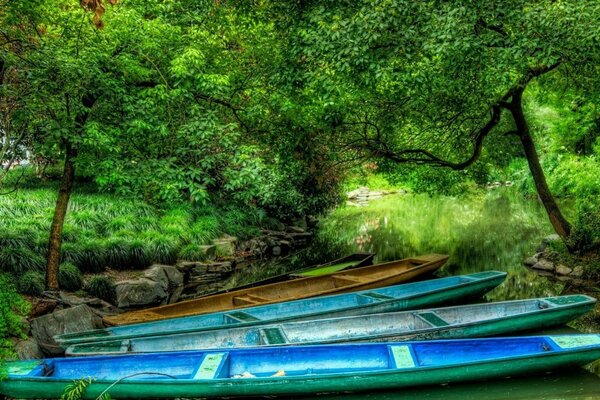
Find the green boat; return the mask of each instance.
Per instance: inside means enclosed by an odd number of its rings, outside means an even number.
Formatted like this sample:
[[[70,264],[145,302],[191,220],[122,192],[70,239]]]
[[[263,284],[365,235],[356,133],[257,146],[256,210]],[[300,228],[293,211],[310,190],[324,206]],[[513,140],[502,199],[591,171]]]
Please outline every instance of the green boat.
[[[73,381],[89,377],[90,383],[80,396],[86,399],[96,399],[107,393],[113,398],[181,398],[290,395],[339,392],[368,391],[460,382],[536,373],[585,365],[600,358],[600,334],[450,340],[414,342],[396,342],[310,346],[293,346],[207,351],[197,351],[39,360],[8,363],[5,367],[6,379],[0,382],[0,393],[15,398],[60,398]]]
[[[233,291],[251,288],[301,278],[319,276],[341,271],[373,265],[374,253],[354,253],[347,256],[322,264],[314,265],[290,272],[267,278],[231,288],[207,293],[195,298],[206,297],[226,293]]]

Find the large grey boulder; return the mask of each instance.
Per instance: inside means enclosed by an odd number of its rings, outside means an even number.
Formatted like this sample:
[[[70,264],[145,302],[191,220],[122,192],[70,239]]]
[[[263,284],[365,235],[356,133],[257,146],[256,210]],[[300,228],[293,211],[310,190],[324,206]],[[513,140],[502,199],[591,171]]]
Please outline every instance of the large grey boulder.
[[[157,264],[147,269],[144,274],[145,278],[156,282],[162,286],[163,290],[167,293],[167,298],[161,302],[170,304],[177,301],[183,290],[184,275],[174,266]]]
[[[32,338],[28,338],[27,340],[18,340],[14,345],[15,351],[17,358],[21,360],[34,359],[39,359],[44,358],[44,354],[36,341]]]
[[[53,337],[60,334],[78,332],[99,328],[103,327],[101,318],[96,315],[87,305],[81,305],[74,307],[65,309],[33,319],[31,323],[31,327],[32,335],[44,353],[53,356],[64,354],[64,350],[54,341]]]
[[[129,280],[118,282],[116,284],[116,292],[117,306],[120,308],[132,308],[155,305],[164,304],[168,299],[168,294],[162,282],[158,282],[147,278],[141,278],[136,280]]]

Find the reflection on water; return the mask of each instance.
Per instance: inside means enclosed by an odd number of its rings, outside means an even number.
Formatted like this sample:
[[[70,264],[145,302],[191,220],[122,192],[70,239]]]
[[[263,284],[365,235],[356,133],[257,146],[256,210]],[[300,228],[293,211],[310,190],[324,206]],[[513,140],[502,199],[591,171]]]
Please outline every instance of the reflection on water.
[[[464,274],[493,269],[509,272],[506,282],[485,297],[490,301],[497,301],[564,294],[564,284],[551,282],[524,268],[523,260],[533,253],[543,237],[553,233],[544,211],[538,203],[524,200],[511,194],[510,189],[496,191],[480,198],[469,200],[441,197],[433,198],[423,195],[393,196],[371,203],[366,208],[342,207],[322,220],[318,235],[310,247],[276,265],[270,264],[267,268],[280,272],[333,259],[352,252],[365,251],[377,253],[376,261],[381,262],[434,252],[449,254],[451,258],[438,275]],[[464,399],[471,395],[481,399],[600,399],[600,362],[588,367],[568,374],[558,373],[539,377],[499,380],[481,383],[442,386],[417,390],[322,397],[326,399],[445,399]],[[569,325],[581,331],[600,332],[597,311]],[[264,271],[265,265],[254,268]],[[570,328],[561,328],[564,334]]]

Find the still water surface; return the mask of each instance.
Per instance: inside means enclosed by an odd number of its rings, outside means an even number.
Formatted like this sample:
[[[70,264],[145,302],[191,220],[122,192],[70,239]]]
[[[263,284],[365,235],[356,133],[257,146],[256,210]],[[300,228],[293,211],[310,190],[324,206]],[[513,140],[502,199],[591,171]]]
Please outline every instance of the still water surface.
[[[497,301],[571,293],[573,290],[563,283],[548,280],[523,267],[523,260],[534,253],[542,238],[553,232],[541,205],[534,201],[527,201],[511,193],[510,189],[500,189],[478,198],[468,200],[445,197],[430,198],[424,195],[391,196],[371,203],[365,207],[341,207],[321,220],[317,237],[310,247],[299,253],[274,263],[257,265],[242,275],[234,278],[240,282],[253,280],[267,269],[274,273],[323,262],[354,252],[377,252],[376,262],[388,261],[432,252],[450,254],[450,260],[438,274],[442,276],[471,273],[486,270],[505,270],[509,274],[505,283],[486,296],[486,301]],[[596,362],[585,369],[524,378],[514,378],[467,384],[455,384],[419,389],[318,397],[325,399],[347,400],[354,399],[384,400],[403,399],[459,400],[474,399],[600,399],[600,363]],[[563,328],[544,333],[566,333],[570,331],[600,332],[599,315],[597,311]]]

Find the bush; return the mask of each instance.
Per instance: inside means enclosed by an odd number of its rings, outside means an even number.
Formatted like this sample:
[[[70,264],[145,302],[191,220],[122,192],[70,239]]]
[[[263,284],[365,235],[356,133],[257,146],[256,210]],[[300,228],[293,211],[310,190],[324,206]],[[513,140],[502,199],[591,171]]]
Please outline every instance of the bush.
[[[29,271],[24,274],[18,279],[17,286],[19,292],[25,294],[33,296],[37,296],[41,294],[45,289],[45,278],[43,273],[35,271]]]
[[[581,252],[584,253],[591,252],[600,248],[600,210],[597,205],[600,199],[595,199],[590,199],[580,200],[577,205],[577,218],[573,227],[571,235],[569,239],[571,245]]]
[[[114,303],[116,298],[116,293],[115,286],[112,280],[106,276],[100,275],[94,275],[89,278],[85,286],[85,291],[91,295],[111,303]]]
[[[16,292],[15,286],[11,283],[14,279],[10,275],[4,274],[0,274],[0,360],[14,355],[12,343],[7,339],[10,337],[16,337],[25,338],[27,325],[23,321],[29,310],[29,304],[20,296]]]
[[[43,271],[45,263],[43,258],[28,248],[22,247],[6,247],[0,248],[0,269],[3,271],[13,273],[19,275],[26,272],[33,271]]]
[[[59,268],[59,284],[62,289],[70,291],[76,291],[82,288],[83,280],[82,275],[79,269],[74,265],[70,263],[62,263]]]

